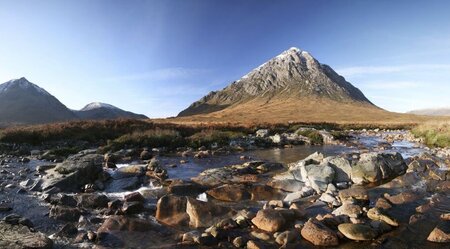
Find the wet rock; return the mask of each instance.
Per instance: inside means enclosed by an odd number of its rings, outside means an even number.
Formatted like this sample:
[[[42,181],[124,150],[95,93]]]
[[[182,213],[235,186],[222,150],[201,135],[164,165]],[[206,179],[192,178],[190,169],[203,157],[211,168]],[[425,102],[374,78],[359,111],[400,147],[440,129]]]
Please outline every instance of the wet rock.
[[[115,191],[126,190],[132,190],[137,189],[142,183],[142,179],[138,176],[131,176],[131,177],[115,179],[111,179],[108,183],[106,187],[107,190]]]
[[[351,177],[352,169],[350,162],[346,159],[342,157],[335,157],[331,158],[327,158],[324,160],[328,160],[329,166],[331,166],[335,172],[334,182],[347,182],[351,181]]]
[[[78,229],[71,223],[68,223],[62,227],[57,233],[56,235],[60,237],[70,237],[74,236],[78,233]]]
[[[351,201],[349,202],[355,201],[362,202],[360,203],[365,203],[369,201],[369,197],[368,193],[366,189],[361,187],[353,187],[348,189],[342,190],[339,191],[339,198],[340,198],[342,202]]]
[[[187,201],[186,197],[182,197],[171,195],[167,195],[160,198],[157,203],[156,219],[162,223],[173,226],[176,225],[187,225],[189,222],[189,215],[186,213]]]
[[[174,181],[169,185],[168,189],[168,193],[180,196],[197,196],[207,190],[207,188],[196,183],[192,182],[187,182],[183,181],[179,180],[181,181]]]
[[[128,215],[132,214],[136,214],[141,213],[144,209],[143,203],[141,202],[126,202],[123,204],[122,211],[123,213]]]
[[[326,164],[314,165],[310,165],[306,166],[307,176],[309,182],[311,187],[318,193],[322,193],[326,191],[328,184],[332,182],[334,178],[335,174],[335,172],[332,167],[329,166],[328,163],[324,163]]]
[[[8,212],[12,210],[13,209],[10,205],[2,203],[1,205],[0,203],[0,212]]]
[[[332,214],[336,215],[337,216],[343,215],[347,216],[351,218],[357,218],[362,215],[363,212],[361,207],[359,205],[348,203],[344,203],[343,205],[333,211]]]
[[[53,241],[48,238],[43,234],[38,232],[32,232],[28,227],[21,225],[12,225],[7,223],[3,221],[0,221],[0,248],[17,249],[29,248],[38,249],[49,249],[53,248]]]
[[[450,243],[450,221],[446,220],[441,222],[431,231],[431,232],[427,238],[428,241],[443,243]]]
[[[159,248],[163,245],[167,246],[174,245],[173,236],[173,231],[150,220],[146,219],[147,220],[125,216],[109,216],[103,223],[97,232],[97,241],[100,246],[114,248],[147,248],[152,247]]]
[[[272,236],[265,232],[256,231],[252,231],[250,234],[252,237],[260,240],[267,241],[271,239],[272,237]]]
[[[28,219],[16,214],[11,214],[6,216],[1,220],[9,224],[14,225],[21,225],[26,226],[30,228],[33,228],[34,226],[32,222]]]
[[[392,230],[391,226],[389,226],[386,222],[382,221],[371,221],[370,224],[371,227],[376,230],[378,234],[383,234]]]
[[[47,171],[47,175],[45,175],[43,179],[44,181],[42,185],[43,190],[49,189],[52,187],[56,187],[64,191],[77,191],[83,186],[87,184],[92,183],[96,180],[100,172],[102,172],[102,168],[103,156],[96,154],[92,154],[86,155],[78,154],[68,157],[64,162],[60,163],[53,169]]]
[[[267,185],[273,187],[271,188],[279,189],[289,192],[296,192],[301,190],[305,185],[305,183],[299,181],[294,179],[285,179],[283,180],[271,180]]]
[[[232,243],[233,243],[234,246],[238,248],[241,248],[245,246],[247,242],[247,239],[243,238],[245,237],[239,236],[235,238]]]
[[[257,227],[262,230],[269,232],[275,232],[279,231],[286,225],[286,221],[282,214],[278,211],[273,209],[261,209],[263,210],[259,210],[255,218],[252,219],[252,223]]]
[[[65,207],[59,206],[53,206],[50,210],[49,217],[59,220],[67,221],[71,221],[73,222],[78,221],[79,217],[81,216],[81,212],[76,208]]]
[[[376,237],[376,233],[370,226],[361,224],[343,223],[345,224],[341,224],[338,226],[338,230],[346,237],[352,240],[361,241],[368,240],[372,240]]]
[[[269,186],[265,185],[255,184],[256,185],[251,185],[247,188],[251,196],[251,200],[256,201],[278,199],[282,197],[282,194],[277,190]]]
[[[107,196],[102,194],[82,194],[77,196],[78,202],[77,206],[79,207],[88,208],[106,208],[108,205],[109,200]]]
[[[261,241],[249,240],[248,240],[246,245],[247,249],[265,249],[278,248],[273,245],[266,242]]]
[[[218,242],[216,238],[209,234],[202,234],[202,235],[195,238],[194,242],[195,242],[200,245],[208,246],[212,246],[217,244]]]
[[[280,245],[286,245],[290,243],[292,243],[298,240],[299,240],[300,236],[299,232],[295,230],[291,230],[289,231],[285,231],[281,233],[275,238],[275,242]]]
[[[390,202],[384,198],[383,197],[379,197],[381,198],[378,198],[375,204],[375,207],[382,210],[387,210],[391,208],[392,208],[392,206]]]
[[[206,158],[210,156],[210,151],[208,150],[201,150],[203,151],[198,151],[194,156],[194,158]]]
[[[201,236],[200,232],[196,230],[188,232],[187,232],[182,235],[182,242],[194,242],[198,239],[197,238]]]
[[[315,219],[313,218],[307,221],[304,225],[301,231],[301,235],[307,240],[313,244],[317,246],[337,246],[339,243],[337,234],[333,231]]]
[[[411,191],[404,191],[396,195],[392,196],[388,194],[385,194],[384,197],[391,203],[397,205],[413,202],[420,199],[421,197],[419,194]]]
[[[241,184],[234,184],[232,185],[226,184],[209,190],[206,193],[216,199],[219,200],[231,202],[235,202],[243,200],[247,200],[251,198],[251,194],[247,191],[247,187]]]
[[[351,177],[353,182],[357,184],[361,184],[374,182],[378,182],[382,180],[391,178],[405,173],[407,168],[402,156],[398,153],[380,153],[373,152],[369,153],[365,153],[360,155],[360,159],[354,167],[352,167],[352,172]]]
[[[150,160],[152,158],[152,154],[146,149],[144,150],[140,153],[140,159],[143,160]]]
[[[209,202],[204,202],[188,197],[187,200],[186,211],[189,216],[190,221],[189,225],[195,228],[204,227],[208,227],[213,225],[222,219],[231,217],[233,214],[231,209],[227,207],[219,206]]]
[[[128,202],[138,202],[142,203],[146,200],[145,199],[139,192],[135,192],[128,194],[124,196],[125,201]]]
[[[301,191],[290,193],[286,195],[283,201],[290,203],[295,202],[295,201],[304,197],[310,196],[310,195],[314,194],[314,190],[310,187],[305,187],[307,186],[303,187]]]
[[[399,225],[397,221],[394,219],[383,213],[380,209],[376,208],[370,208],[367,213],[367,217],[373,220],[378,221],[383,221],[392,226],[397,226]]]

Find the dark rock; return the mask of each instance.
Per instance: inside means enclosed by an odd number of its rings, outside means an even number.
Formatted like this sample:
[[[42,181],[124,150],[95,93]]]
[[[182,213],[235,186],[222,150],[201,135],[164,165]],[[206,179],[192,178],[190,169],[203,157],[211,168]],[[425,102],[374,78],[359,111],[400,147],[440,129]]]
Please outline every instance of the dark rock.
[[[81,216],[81,212],[76,208],[72,208],[59,206],[53,206],[50,210],[49,217],[59,220],[67,221],[71,221],[73,222],[78,221],[80,216]]]
[[[157,203],[156,219],[160,222],[171,226],[176,225],[187,225],[189,221],[189,217],[187,213],[186,214],[187,201],[186,197],[180,197],[172,195],[167,195],[160,198]]]
[[[78,207],[89,208],[106,208],[108,205],[109,200],[107,196],[102,194],[82,194],[77,196],[78,201],[77,205]]]
[[[78,233],[78,229],[71,223],[68,223],[62,227],[57,233],[57,236],[62,237],[71,237],[77,234]]]

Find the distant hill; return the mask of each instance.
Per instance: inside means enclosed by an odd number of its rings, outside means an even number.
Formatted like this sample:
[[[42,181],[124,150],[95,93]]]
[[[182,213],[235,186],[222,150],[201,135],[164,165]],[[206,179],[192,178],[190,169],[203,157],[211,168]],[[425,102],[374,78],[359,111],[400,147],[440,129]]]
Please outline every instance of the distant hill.
[[[81,119],[106,119],[127,118],[140,119],[147,118],[145,115],[135,114],[104,103],[92,103],[86,106],[81,111],[73,111],[69,109],[56,98],[42,88],[30,82],[26,78],[22,78],[11,80],[0,85],[0,126],[6,126],[24,124],[39,124],[66,121]]]
[[[87,105],[79,111],[74,111],[76,115],[82,119],[88,119],[92,120],[107,119],[127,118],[134,119],[144,119],[149,118],[144,115],[133,113],[134,112],[125,111],[112,105],[98,102],[94,102]]]
[[[450,107],[446,108],[434,108],[424,109],[414,110],[407,113],[411,114],[421,115],[436,116],[450,116]]]
[[[311,121],[328,121],[332,122],[337,120],[354,121],[365,119],[365,116],[370,116],[372,120],[377,120],[381,117],[391,116],[391,113],[381,109],[370,102],[361,91],[335,72],[330,66],[320,63],[309,53],[296,48],[291,48],[256,68],[238,80],[233,82],[222,90],[211,92],[179,113],[178,117],[182,119],[196,120],[249,121],[272,121],[276,119],[280,121],[296,120]]]

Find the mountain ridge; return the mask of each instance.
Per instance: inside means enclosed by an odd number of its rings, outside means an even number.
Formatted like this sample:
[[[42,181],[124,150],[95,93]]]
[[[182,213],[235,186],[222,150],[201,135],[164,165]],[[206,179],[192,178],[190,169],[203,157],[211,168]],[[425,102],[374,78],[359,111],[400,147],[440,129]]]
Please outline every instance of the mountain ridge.
[[[336,73],[330,66],[321,63],[312,56],[309,52],[293,47],[270,59],[266,62],[251,71],[238,80],[234,81],[220,91],[212,91],[179,113],[178,117],[185,117],[195,115],[206,115],[221,111],[225,111],[234,106],[241,105],[250,101],[263,102],[281,100],[284,98],[290,98],[299,100],[304,99],[328,99],[332,101],[362,105],[373,108],[378,108],[369,100],[365,96],[360,90],[345,80],[345,78]]]
[[[136,118],[143,119],[147,116],[126,111],[109,104],[102,103],[99,105],[91,105],[89,110],[71,110],[68,108],[55,97],[44,89],[29,81],[24,77],[10,80],[0,85],[0,126],[5,126],[29,124],[40,124],[67,121],[83,119],[83,120],[96,119]],[[88,108],[89,104],[83,108]],[[96,104],[99,102],[94,102],[92,104]]]

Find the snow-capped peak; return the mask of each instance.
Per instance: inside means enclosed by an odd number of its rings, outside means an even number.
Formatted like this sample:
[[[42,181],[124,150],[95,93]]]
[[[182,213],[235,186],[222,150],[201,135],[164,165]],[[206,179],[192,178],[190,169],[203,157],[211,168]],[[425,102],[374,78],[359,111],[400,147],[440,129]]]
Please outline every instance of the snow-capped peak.
[[[47,95],[50,95],[47,91],[40,87],[28,81],[25,77],[20,77],[22,78],[14,79],[13,79],[4,83],[0,85],[0,93],[5,92],[14,87],[19,87],[22,89],[26,90],[32,88],[39,92],[40,93]]]
[[[118,109],[118,108],[112,105],[104,103],[98,102],[93,102],[87,105],[83,108],[80,110],[85,111],[96,109],[102,108],[113,109]]]

